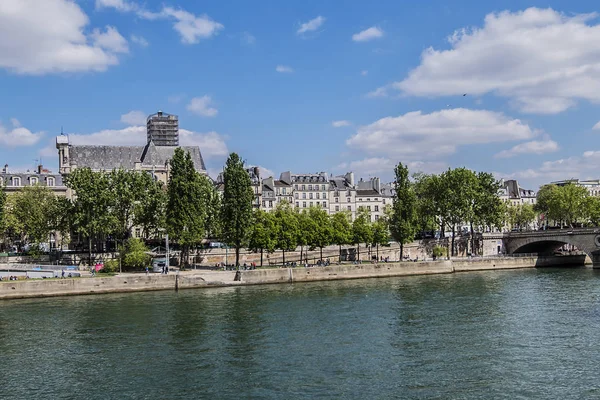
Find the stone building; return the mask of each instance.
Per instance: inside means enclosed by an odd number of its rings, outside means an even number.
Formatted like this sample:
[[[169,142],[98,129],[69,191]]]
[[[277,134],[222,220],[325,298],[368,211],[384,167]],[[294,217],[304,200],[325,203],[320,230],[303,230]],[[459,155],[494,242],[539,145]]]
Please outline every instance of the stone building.
[[[95,171],[108,171],[121,168],[127,170],[145,171],[151,173],[155,179],[167,183],[169,178],[170,160],[173,156],[176,148],[180,147],[190,153],[196,170],[201,173],[206,173],[206,169],[199,146],[178,146],[179,140],[178,124],[177,117],[160,112],[149,117],[147,125],[147,141],[146,145],[130,146],[92,145],[82,145],[70,144],[68,136],[62,135],[56,137],[56,145],[59,157],[59,171],[63,176],[78,168],[88,167]]]
[[[352,221],[355,219],[356,213],[356,191],[353,172],[349,172],[342,176],[331,176],[329,180],[329,213],[332,214],[344,211],[350,213]]]
[[[600,196],[600,180],[588,180],[570,179],[567,180],[551,182],[552,185],[563,186],[569,184],[574,184],[586,188],[590,196]]]
[[[2,186],[6,193],[10,194],[20,190],[24,187],[36,185],[44,186],[50,189],[55,195],[66,196],[67,189],[63,182],[63,178],[60,174],[56,174],[45,168],[40,164],[35,171],[18,172],[9,170],[9,166],[6,164],[0,173],[0,186]]]
[[[291,185],[293,188],[294,206],[301,210],[309,208],[313,206],[321,207],[328,211],[329,197],[329,181],[327,173],[323,172],[306,174],[293,174],[289,171],[281,173],[280,180]]]
[[[381,187],[380,178],[375,177],[365,181],[361,179],[356,186],[356,207],[357,211],[361,208],[367,209],[370,213],[371,217],[371,221],[376,221],[384,216],[383,197],[381,193]]]
[[[526,189],[522,188],[516,180],[500,180],[501,187],[499,193],[500,199],[514,206],[521,204],[529,204],[533,205],[536,204],[537,194],[534,190]]]

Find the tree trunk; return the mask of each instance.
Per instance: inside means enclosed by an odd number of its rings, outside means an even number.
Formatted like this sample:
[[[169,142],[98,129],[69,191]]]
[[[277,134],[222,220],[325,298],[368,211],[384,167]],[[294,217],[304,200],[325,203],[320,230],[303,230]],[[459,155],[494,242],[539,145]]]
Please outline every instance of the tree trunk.
[[[283,258],[283,264],[285,267],[285,250],[282,250]]]
[[[338,262],[341,263],[342,247],[340,243],[339,247],[339,251]]]
[[[475,251],[475,239],[474,234],[473,223],[471,220],[470,225],[471,243],[471,254],[474,255]]]
[[[239,242],[237,243],[236,244],[236,250],[235,248],[236,254],[236,268],[239,269],[239,256],[240,246]]]
[[[357,261],[360,261],[360,243],[358,243],[357,246]]]
[[[260,266],[263,267],[263,250],[261,247],[261,255],[260,262]]]
[[[92,264],[92,238],[90,234],[88,237],[88,253],[89,257],[88,259],[88,263],[91,268]]]
[[[320,251],[320,257],[322,263],[323,260],[323,249],[321,246]]]
[[[303,259],[303,247],[301,244],[300,249],[300,263],[302,263]]]
[[[379,244],[377,242],[376,247],[376,253],[377,261],[379,261],[379,251],[378,253],[379,248]]]
[[[403,244],[404,243],[400,242],[400,251],[399,260],[400,262],[403,261]]]
[[[453,223],[452,230],[451,247],[451,256],[455,256],[455,226]]]

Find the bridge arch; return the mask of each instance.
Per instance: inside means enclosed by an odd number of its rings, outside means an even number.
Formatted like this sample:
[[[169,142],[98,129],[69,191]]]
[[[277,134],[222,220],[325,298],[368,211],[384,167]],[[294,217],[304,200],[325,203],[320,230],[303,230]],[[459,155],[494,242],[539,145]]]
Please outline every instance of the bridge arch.
[[[541,255],[551,254],[557,249],[566,244],[571,245],[575,247],[589,256],[595,268],[600,268],[600,229],[583,229],[579,230],[559,231],[545,231],[514,233],[507,234],[505,237],[505,248],[508,254],[529,253],[537,253]]]

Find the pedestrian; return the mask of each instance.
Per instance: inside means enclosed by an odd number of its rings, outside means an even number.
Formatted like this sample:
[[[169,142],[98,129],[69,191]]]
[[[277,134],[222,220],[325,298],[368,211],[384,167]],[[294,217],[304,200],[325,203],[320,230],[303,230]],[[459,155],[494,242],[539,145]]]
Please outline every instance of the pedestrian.
[[[148,266],[146,266],[145,271],[146,271],[146,275],[148,275],[149,274],[149,270]]]
[[[163,265],[161,269],[161,274],[165,274],[165,266]]]
[[[64,279],[65,277],[65,273],[64,268],[61,273],[61,279]]]

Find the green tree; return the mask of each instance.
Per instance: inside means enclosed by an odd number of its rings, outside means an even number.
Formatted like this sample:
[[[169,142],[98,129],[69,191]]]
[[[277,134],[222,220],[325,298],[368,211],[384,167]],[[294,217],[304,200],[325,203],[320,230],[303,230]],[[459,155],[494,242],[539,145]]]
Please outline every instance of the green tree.
[[[341,251],[342,245],[348,245],[352,243],[352,227],[350,223],[351,217],[349,212],[346,211],[342,212],[338,212],[332,215],[331,214],[331,218],[332,236],[331,241],[339,246],[339,259],[341,262]]]
[[[296,241],[296,243],[300,248],[300,262],[302,263],[307,258],[308,250],[304,254],[304,247],[309,245],[312,243],[316,228],[314,221],[311,218],[307,210],[306,209],[296,213],[296,217],[298,226]]]
[[[477,178],[474,172],[465,168],[457,168],[448,170],[441,175],[445,185],[449,205],[445,219],[452,231],[451,246],[451,256],[456,255],[456,248],[455,244],[456,232],[462,222],[473,220],[473,203],[477,186],[476,182]]]
[[[92,244],[93,238],[108,234],[114,231],[118,223],[111,211],[114,201],[110,187],[110,180],[107,174],[99,172],[94,172],[89,168],[78,168],[71,172],[66,178],[66,186],[75,192],[75,198],[72,210],[72,220],[75,231],[88,238],[88,249],[89,257],[88,261],[91,266],[92,260]]]
[[[131,237],[125,241],[123,245],[120,249],[120,253],[122,256],[122,268],[129,270],[144,270],[150,264],[151,258],[148,253],[148,249],[145,245],[142,240]]]
[[[155,235],[162,229],[166,228],[166,209],[168,197],[166,188],[161,181],[155,180],[149,173],[138,173],[139,184],[144,188],[140,193],[139,198],[135,203],[135,206],[133,211],[134,219],[133,225],[141,228],[144,236]]]
[[[299,225],[297,214],[288,203],[284,202],[279,204],[278,204],[274,212],[276,248],[282,250],[283,263],[285,266],[285,251],[292,251],[296,249],[298,243]]]
[[[5,221],[6,207],[7,197],[2,179],[0,179],[0,233],[4,232],[5,228]]]
[[[388,222],[385,218],[380,218],[374,222],[372,226],[373,235],[372,236],[372,245],[376,246],[376,256],[379,261],[379,246],[381,245],[388,246],[390,238]]]
[[[503,226],[504,206],[498,195],[500,187],[500,182],[496,180],[491,173],[483,172],[479,172],[474,182],[475,188],[472,192],[473,196],[472,209],[470,213],[470,220],[471,248],[473,253],[477,253],[475,244],[474,225],[482,228],[487,227],[491,230],[494,226],[499,229]]]
[[[220,238],[222,234],[222,227],[221,210],[222,206],[221,201],[221,197],[214,185],[210,184],[206,189],[208,194],[208,206],[206,223],[207,237],[212,238]]]
[[[178,242],[182,249],[182,261],[185,265],[189,264],[189,256],[190,248],[200,243],[205,234],[208,195],[207,190],[207,177],[199,174],[195,169],[190,153],[180,148],[177,148],[170,162],[171,169],[167,194],[168,198],[166,216],[167,231],[172,238]]]
[[[313,247],[318,247],[320,250],[320,259],[323,260],[323,248],[331,244],[332,244],[333,231],[330,218],[325,210],[320,207],[310,207],[308,211],[308,216],[312,223],[313,232],[310,238],[309,244]]]
[[[535,222],[536,217],[536,213],[532,204],[519,204],[517,205],[509,205],[507,208],[507,221],[511,228],[516,229],[528,229],[531,223]]]
[[[254,209],[253,214],[253,219],[252,230],[250,235],[249,248],[255,251],[260,250],[261,254],[261,258],[260,265],[263,266],[263,253],[265,249],[269,254],[274,251],[277,243],[276,240],[276,227],[274,214],[258,209]]]
[[[365,207],[360,207],[357,213],[357,215],[352,225],[352,242],[357,245],[357,260],[360,261],[360,244],[363,243],[368,244],[372,242],[372,235],[371,218],[370,213]]]
[[[600,226],[600,197],[593,196],[589,196],[586,200],[585,208],[586,212],[586,217],[590,225],[595,227]]]
[[[242,247],[246,245],[251,228],[252,218],[252,204],[254,197],[249,174],[245,171],[243,162],[239,156],[235,153],[231,153],[228,158],[223,174],[224,182],[224,190],[222,202],[222,221],[223,237],[228,244],[235,247],[236,259],[236,267],[239,267],[239,252]]]
[[[558,194],[560,195],[558,200],[560,205],[561,215],[562,218],[568,226],[573,227],[573,224],[577,222],[585,216],[586,212],[586,200],[589,194],[586,188],[572,183],[559,187]]]
[[[38,245],[47,242],[50,234],[54,229],[53,221],[54,217],[56,197],[51,190],[44,186],[39,185],[27,186],[11,196],[13,203],[11,210],[15,217],[10,221],[18,221],[18,224],[12,226],[13,230],[18,234],[20,238],[25,240],[32,244]]]
[[[408,167],[399,162],[395,169],[395,180],[394,184],[395,192],[395,196],[389,220],[389,227],[392,237],[399,243],[400,249],[400,261],[403,257],[404,245],[413,241],[416,233],[418,224],[417,211],[417,197],[409,179],[409,174]],[[434,188],[427,188],[428,192]]]

